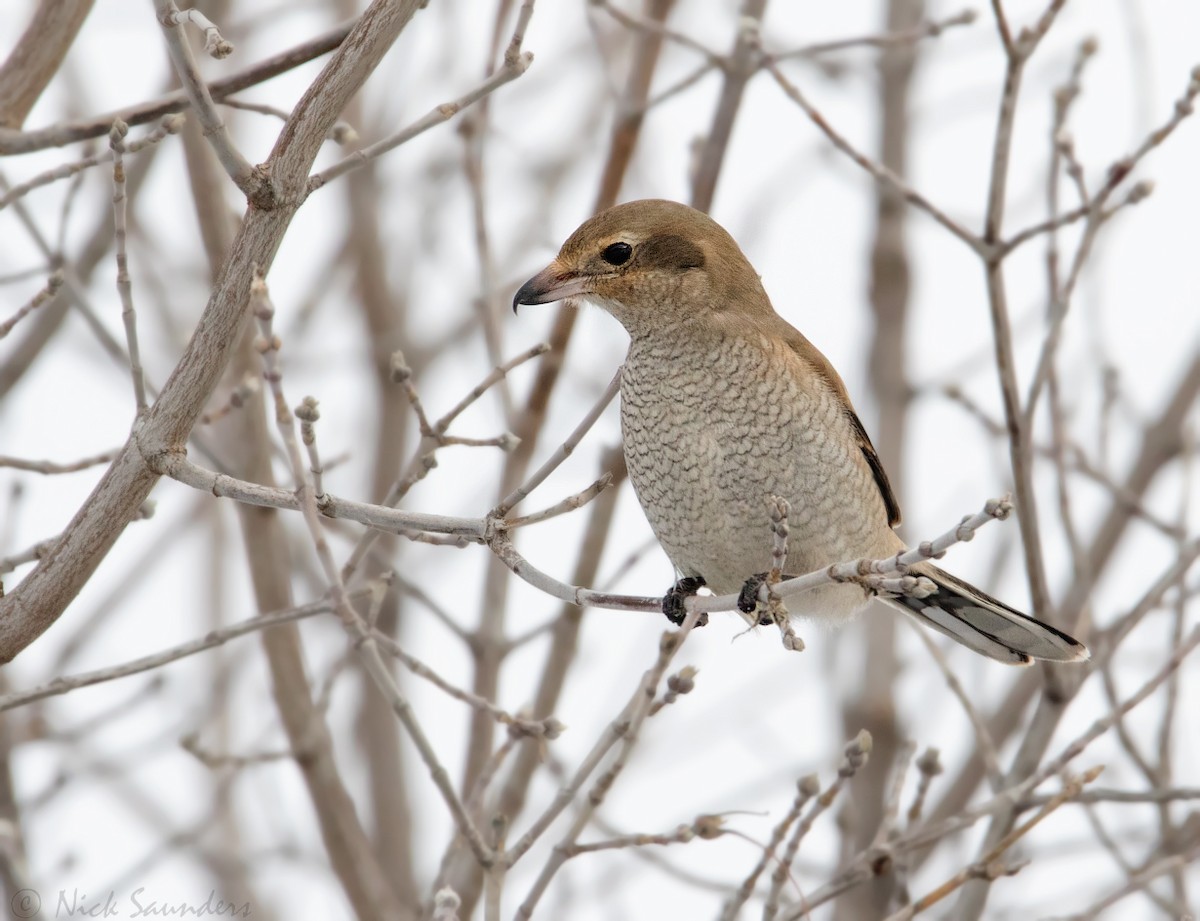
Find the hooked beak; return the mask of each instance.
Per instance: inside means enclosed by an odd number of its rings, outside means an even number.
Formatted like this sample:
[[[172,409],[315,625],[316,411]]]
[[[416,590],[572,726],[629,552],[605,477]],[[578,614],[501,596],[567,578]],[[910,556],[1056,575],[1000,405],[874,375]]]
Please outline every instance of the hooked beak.
[[[517,292],[513,300],[513,309],[515,314],[520,305],[531,305],[548,303],[571,297],[579,296],[587,293],[588,278],[571,272],[563,272],[557,263],[552,264],[528,280]]]

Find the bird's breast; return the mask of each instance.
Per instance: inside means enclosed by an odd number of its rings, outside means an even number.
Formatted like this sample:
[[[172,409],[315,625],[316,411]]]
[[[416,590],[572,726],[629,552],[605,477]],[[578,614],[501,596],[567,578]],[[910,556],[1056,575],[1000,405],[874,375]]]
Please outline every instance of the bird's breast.
[[[735,591],[748,576],[769,569],[772,542],[769,497],[782,496],[791,503],[789,569],[800,572],[856,555],[870,546],[879,522],[864,523],[863,506],[875,488],[864,465],[848,454],[849,429],[835,395],[798,377],[793,364],[767,342],[729,338],[701,341],[681,336],[632,341],[622,380],[622,425],[629,476],[653,530],[673,563],[686,575],[701,575],[718,592]]]

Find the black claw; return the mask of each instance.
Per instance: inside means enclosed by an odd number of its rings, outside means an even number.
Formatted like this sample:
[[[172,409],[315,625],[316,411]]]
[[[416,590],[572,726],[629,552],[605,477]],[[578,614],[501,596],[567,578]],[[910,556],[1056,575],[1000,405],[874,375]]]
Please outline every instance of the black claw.
[[[759,590],[766,582],[768,573],[758,573],[747,579],[739,593],[737,607],[742,613],[749,614],[753,613],[758,606],[758,596]],[[759,619],[760,626],[772,623],[771,618],[764,616]]]
[[[746,581],[740,591],[737,606],[740,611],[746,614],[752,614],[759,606],[758,597],[761,587],[768,582],[768,573],[760,573],[752,576]],[[758,614],[758,625],[766,626],[776,623],[774,619],[765,609]],[[796,576],[785,573],[780,577],[784,580],[795,578]]]
[[[686,598],[694,596],[700,588],[706,584],[702,577],[684,577],[677,581],[673,587],[665,594],[662,600],[662,609],[665,616],[676,626],[682,625],[687,613],[685,605]],[[704,626],[708,620],[707,615],[702,613],[697,622],[697,626]]]

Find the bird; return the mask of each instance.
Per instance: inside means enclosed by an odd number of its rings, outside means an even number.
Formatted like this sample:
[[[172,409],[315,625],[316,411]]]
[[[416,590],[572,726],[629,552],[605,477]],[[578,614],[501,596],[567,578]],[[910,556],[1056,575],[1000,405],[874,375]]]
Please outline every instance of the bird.
[[[752,615],[774,542],[768,503],[783,498],[788,504],[787,570],[805,573],[846,560],[888,558],[907,548],[896,532],[902,513],[880,459],[834,366],[810,341],[775,311],[759,276],[732,236],[706,213],[677,202],[651,198],[616,205],[587,220],[566,239],[554,260],[517,290],[512,308],[582,298],[609,313],[626,329],[631,341],[621,374],[621,430],[629,477],[652,530],[679,576],[663,599],[663,612],[678,625],[686,614],[683,599],[705,586],[719,594],[739,593],[739,609]],[[982,655],[1009,664],[1079,661],[1090,655],[1084,645],[1062,631],[1018,611],[928,562],[919,562],[909,572],[930,579],[937,589],[928,597],[878,592],[883,601]],[[858,583],[833,583],[787,599],[791,613],[839,624],[867,606],[875,592]]]

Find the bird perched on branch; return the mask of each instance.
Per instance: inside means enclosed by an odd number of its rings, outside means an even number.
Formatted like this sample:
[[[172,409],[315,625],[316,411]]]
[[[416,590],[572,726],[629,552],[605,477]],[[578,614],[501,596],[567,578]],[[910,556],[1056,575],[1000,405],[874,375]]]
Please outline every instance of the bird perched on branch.
[[[586,221],[567,239],[555,260],[518,290],[513,307],[581,296],[599,305],[623,325],[632,338],[621,381],[621,421],[629,476],[653,530],[681,577],[664,599],[664,612],[678,624],[684,616],[683,598],[705,585],[720,594],[740,592],[739,608],[753,612],[764,570],[770,566],[773,536],[767,503],[778,496],[790,503],[787,567],[803,574],[843,560],[888,558],[906,547],[893,529],[900,521],[900,509],[878,455],[851,404],[844,383],[825,356],[775,312],[755,270],[730,235],[706,214],[673,201],[645,200],[618,205]],[[1070,661],[1088,657],[1085,647],[1070,636],[1013,609],[925,561],[910,570],[936,584],[932,596],[881,595],[885,601],[979,653],[1002,662],[1025,665],[1032,659]],[[859,583],[828,584],[788,600],[797,614],[846,619],[866,605],[872,594]]]

